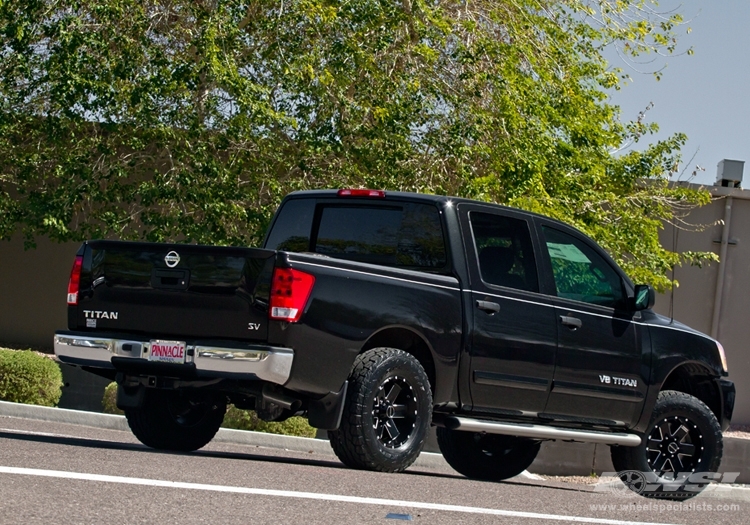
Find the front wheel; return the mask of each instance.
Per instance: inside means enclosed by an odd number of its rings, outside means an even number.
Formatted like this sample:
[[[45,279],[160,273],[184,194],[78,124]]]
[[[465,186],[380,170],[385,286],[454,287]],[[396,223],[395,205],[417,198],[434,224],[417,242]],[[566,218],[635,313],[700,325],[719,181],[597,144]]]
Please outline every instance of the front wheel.
[[[226,398],[215,393],[195,391],[167,390],[147,389],[142,406],[125,410],[125,416],[134,435],[145,445],[156,449],[178,451],[192,451],[201,448],[211,441],[220,427],[226,412]]]
[[[414,356],[400,350],[389,348],[375,348],[360,354],[356,359],[350,376],[343,416],[339,429],[328,433],[331,446],[340,460],[349,467],[386,472],[399,472],[405,470],[416,460],[424,445],[431,422],[432,406],[432,395],[428,378],[423,368]]]
[[[628,488],[645,497],[678,500],[684,500],[695,496],[706,487],[720,465],[723,449],[721,428],[714,414],[702,401],[685,393],[667,390],[660,393],[642,443],[636,447],[611,447],[611,453],[613,465]]]
[[[516,476],[528,468],[534,460],[540,449],[540,443],[527,439],[509,436],[454,430],[438,427],[437,432],[438,444],[445,460],[454,469],[468,478],[489,481],[499,481]]]

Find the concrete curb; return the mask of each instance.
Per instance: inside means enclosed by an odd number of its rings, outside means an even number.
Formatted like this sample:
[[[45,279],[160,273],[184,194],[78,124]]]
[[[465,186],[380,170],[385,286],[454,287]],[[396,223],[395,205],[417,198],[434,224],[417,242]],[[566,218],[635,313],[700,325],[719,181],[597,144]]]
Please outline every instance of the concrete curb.
[[[6,416],[54,422],[80,425],[112,430],[131,431],[124,416],[41,406],[22,404],[0,401],[0,416]],[[328,442],[324,440],[249,431],[221,428],[213,441],[280,449],[291,451],[320,454],[336,458]],[[415,462],[415,466],[434,468],[450,468],[441,455],[424,451]]]
[[[48,407],[0,401],[0,415],[14,417],[80,425],[113,430],[130,431],[124,416]]]

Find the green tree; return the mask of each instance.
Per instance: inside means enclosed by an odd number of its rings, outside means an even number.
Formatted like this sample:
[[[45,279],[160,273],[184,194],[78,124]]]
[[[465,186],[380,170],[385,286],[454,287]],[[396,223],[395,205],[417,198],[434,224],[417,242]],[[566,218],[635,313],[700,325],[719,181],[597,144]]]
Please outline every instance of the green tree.
[[[678,164],[683,135],[622,155],[615,151],[655,129],[640,121],[622,123],[618,108],[608,103],[607,90],[618,86],[621,77],[600,54],[605,45],[619,45],[625,53],[672,52],[680,15],[659,16],[651,0],[346,0],[188,0],[25,0],[0,2],[0,237],[7,238],[20,227],[29,245],[41,234],[60,240],[100,237],[246,245],[257,244],[281,196],[294,189],[358,186],[459,195],[513,205],[562,219],[583,229],[605,246],[636,280],[664,288],[669,283],[666,273],[674,263],[711,258],[711,254],[674,254],[658,245],[658,230],[684,208],[708,202],[708,194],[666,184]]]

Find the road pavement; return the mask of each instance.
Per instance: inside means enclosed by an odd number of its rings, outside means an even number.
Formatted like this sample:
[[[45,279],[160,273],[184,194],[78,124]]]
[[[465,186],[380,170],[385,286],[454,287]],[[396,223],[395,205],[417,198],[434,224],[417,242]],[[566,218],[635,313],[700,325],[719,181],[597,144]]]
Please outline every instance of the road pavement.
[[[697,524],[745,524],[750,498],[743,491],[703,496],[682,504],[650,500],[637,496],[595,491],[591,485],[518,478],[499,483],[469,481],[445,466],[417,466],[400,475],[358,471],[346,468],[329,453],[292,451],[217,441],[191,454],[158,452],[144,447],[127,431],[0,416],[0,523],[86,524],[119,523],[201,524],[265,523],[308,524],[397,523],[402,520],[425,523],[506,523],[513,524],[588,523],[618,525],[650,523]]]

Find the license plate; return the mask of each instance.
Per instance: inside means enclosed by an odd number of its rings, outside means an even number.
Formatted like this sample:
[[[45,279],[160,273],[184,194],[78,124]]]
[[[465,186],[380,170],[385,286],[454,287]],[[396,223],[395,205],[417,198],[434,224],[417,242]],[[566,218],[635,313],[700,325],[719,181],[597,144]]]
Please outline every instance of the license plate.
[[[148,357],[149,361],[168,363],[184,364],[185,360],[186,348],[186,343],[178,341],[152,340],[150,342],[150,349]]]

